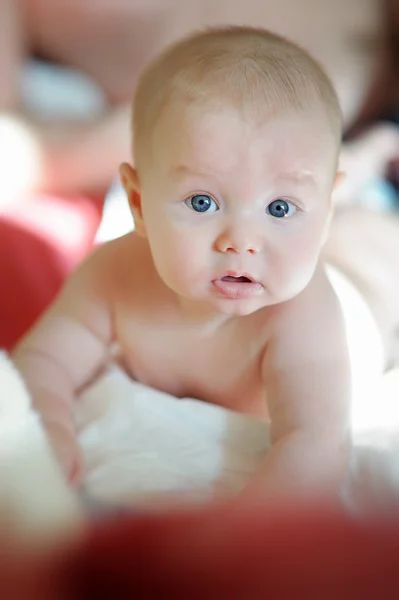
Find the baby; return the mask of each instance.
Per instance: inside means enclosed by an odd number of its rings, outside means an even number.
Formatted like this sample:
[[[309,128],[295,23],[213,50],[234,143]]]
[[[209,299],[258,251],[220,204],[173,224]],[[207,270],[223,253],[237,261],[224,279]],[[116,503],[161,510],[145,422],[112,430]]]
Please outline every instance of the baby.
[[[82,478],[82,464],[73,424],[72,405],[79,391],[101,370],[116,343],[130,377],[178,397],[193,397],[270,421],[272,448],[248,489],[267,498],[293,491],[297,494],[335,488],[345,463],[351,391],[350,367],[341,308],[320,258],[332,213],[331,192],[338,181],[337,166],[341,135],[341,112],[335,91],[322,69],[309,55],[295,45],[267,31],[243,27],[202,31],[170,47],[146,69],[137,87],[133,110],[134,166],[121,164],[120,173],[134,219],[136,230],[97,249],[74,274],[52,306],[18,347],[13,358],[25,379],[59,459],[72,483]]]

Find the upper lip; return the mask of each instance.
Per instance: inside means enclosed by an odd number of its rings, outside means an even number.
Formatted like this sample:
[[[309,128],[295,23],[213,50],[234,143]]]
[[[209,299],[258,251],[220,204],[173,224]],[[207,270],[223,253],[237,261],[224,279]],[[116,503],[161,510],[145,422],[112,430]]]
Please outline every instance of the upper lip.
[[[220,277],[219,278],[220,280],[224,278],[225,277],[231,277],[238,278],[242,277],[247,279],[252,283],[256,283],[256,280],[249,274],[245,272],[233,271],[227,271],[223,273],[222,273]]]

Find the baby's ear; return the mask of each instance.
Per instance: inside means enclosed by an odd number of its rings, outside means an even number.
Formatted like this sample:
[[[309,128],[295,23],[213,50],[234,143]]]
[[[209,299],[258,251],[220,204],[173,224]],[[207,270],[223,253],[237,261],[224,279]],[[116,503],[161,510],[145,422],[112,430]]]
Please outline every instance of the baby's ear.
[[[330,206],[329,222],[331,222],[334,212],[336,206],[339,201],[340,188],[344,184],[347,177],[346,173],[343,171],[338,171],[336,174],[333,182]]]
[[[334,192],[340,188],[340,187],[344,182],[347,177],[347,174],[343,171],[338,171],[336,174],[333,185],[333,190]]]
[[[337,191],[346,178],[346,173],[342,171],[338,171],[335,176],[330,202],[329,210],[325,226],[322,242],[322,247],[326,243],[329,233],[331,222],[334,216],[335,208],[334,196],[336,191]]]
[[[330,216],[329,220],[331,221],[335,208],[345,204],[345,185],[347,178],[346,172],[342,171],[337,171],[334,178],[332,189],[330,205]]]
[[[143,218],[142,211],[140,187],[137,172],[132,166],[127,163],[122,163],[119,168],[119,170],[121,181],[126,193],[131,211],[134,219],[135,232],[142,237],[146,237],[146,233]]]

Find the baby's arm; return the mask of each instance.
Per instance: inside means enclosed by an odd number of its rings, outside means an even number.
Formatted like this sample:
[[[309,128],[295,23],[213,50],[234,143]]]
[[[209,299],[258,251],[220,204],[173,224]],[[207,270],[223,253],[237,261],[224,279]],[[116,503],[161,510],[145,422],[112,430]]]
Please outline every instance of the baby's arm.
[[[80,477],[81,461],[75,434],[72,411],[72,405],[78,391],[96,372],[107,357],[107,351],[112,335],[111,321],[107,298],[105,280],[102,274],[106,266],[102,265],[105,248],[98,250],[71,277],[58,298],[38,323],[16,348],[13,358],[24,379],[31,394],[33,405],[40,414],[56,454],[70,480],[77,482]]]
[[[289,305],[280,309],[273,336],[264,357],[263,372],[271,421],[271,435],[272,447],[259,473],[248,490],[261,488],[267,497],[288,492],[295,497],[312,493],[325,493],[337,489],[344,470],[349,437],[349,412],[351,392],[350,365],[343,319],[339,303],[325,275],[322,271],[316,275],[308,290]]]

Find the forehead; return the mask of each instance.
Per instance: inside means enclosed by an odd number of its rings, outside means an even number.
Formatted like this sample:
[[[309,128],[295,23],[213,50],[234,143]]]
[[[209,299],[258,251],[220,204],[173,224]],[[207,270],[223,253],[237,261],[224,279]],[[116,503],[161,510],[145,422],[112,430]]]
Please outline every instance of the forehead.
[[[269,171],[309,171],[330,170],[337,153],[336,143],[328,119],[322,114],[312,113],[290,114],[254,120],[234,109],[201,110],[197,107],[173,117],[164,124],[156,144],[158,159],[167,170],[178,169],[180,165],[187,165],[193,170],[229,175],[234,171],[243,169]]]

